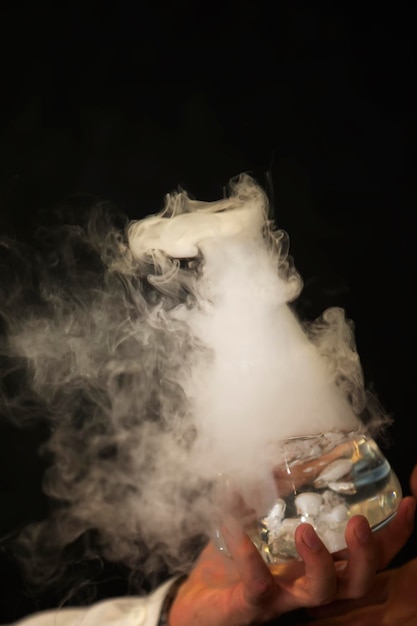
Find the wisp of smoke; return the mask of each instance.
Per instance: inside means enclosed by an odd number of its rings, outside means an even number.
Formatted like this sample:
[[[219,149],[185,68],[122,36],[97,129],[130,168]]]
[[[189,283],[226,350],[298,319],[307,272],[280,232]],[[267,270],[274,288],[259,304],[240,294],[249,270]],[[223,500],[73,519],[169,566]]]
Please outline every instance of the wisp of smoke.
[[[168,194],[162,212],[116,227],[102,206],[97,206],[84,226],[65,226],[40,232],[40,244],[29,251],[9,240],[1,241],[2,268],[15,267],[10,286],[3,288],[1,317],[3,333],[0,345],[5,382],[17,371],[24,372],[24,383],[1,388],[2,416],[30,423],[41,412],[50,424],[50,437],[45,447],[50,459],[43,486],[52,504],[49,518],[23,529],[18,539],[31,579],[40,584],[59,574],[66,547],[92,533],[98,551],[107,559],[149,572],[162,564],[172,572],[189,568],[191,538],[210,535],[215,508],[210,501],[210,485],[220,471],[248,476],[267,463],[271,442],[299,435],[363,428],[362,416],[368,413],[368,429],[386,418],[370,401],[366,392],[351,325],[340,308],[329,309],[315,323],[303,324],[291,307],[303,285],[288,253],[288,236],[274,225],[265,191],[250,177],[244,174],[230,183],[228,196],[214,203],[197,202],[183,192]]]

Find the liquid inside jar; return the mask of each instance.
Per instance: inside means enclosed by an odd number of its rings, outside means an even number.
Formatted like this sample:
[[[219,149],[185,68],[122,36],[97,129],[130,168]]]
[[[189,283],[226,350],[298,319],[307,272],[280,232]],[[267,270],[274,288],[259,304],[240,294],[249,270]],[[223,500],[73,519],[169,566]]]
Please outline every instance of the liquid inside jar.
[[[331,553],[346,547],[344,535],[347,523],[352,516],[360,514],[367,518],[374,532],[387,523],[395,514],[402,496],[401,486],[390,465],[373,439],[361,432],[350,433],[327,433],[316,436],[295,438],[280,443],[278,457],[285,460],[274,467],[264,485],[260,483],[248,490],[222,476],[221,508],[234,516],[249,536],[267,563],[271,565],[282,563],[297,556],[294,538],[295,529],[301,523],[306,522],[312,525]],[[226,550],[220,534],[217,530],[216,535],[219,547]]]

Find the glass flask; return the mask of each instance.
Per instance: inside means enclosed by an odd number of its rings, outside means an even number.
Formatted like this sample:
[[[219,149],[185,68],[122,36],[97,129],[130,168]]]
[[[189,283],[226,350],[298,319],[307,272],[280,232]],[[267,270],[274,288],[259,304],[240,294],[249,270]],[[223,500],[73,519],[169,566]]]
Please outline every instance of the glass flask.
[[[308,436],[290,438],[274,445],[276,454],[277,464],[272,463],[269,470],[258,473],[252,482],[221,474],[215,488],[215,498],[220,515],[231,515],[250,537],[266,563],[272,566],[297,557],[294,536],[295,529],[302,522],[310,523],[330,552],[335,552],[345,547],[345,529],[350,517],[360,514],[367,518],[374,532],[389,522],[396,513],[402,495],[401,484],[373,438],[361,430],[349,432],[331,432]],[[227,552],[220,530],[216,529],[215,536],[218,547]]]

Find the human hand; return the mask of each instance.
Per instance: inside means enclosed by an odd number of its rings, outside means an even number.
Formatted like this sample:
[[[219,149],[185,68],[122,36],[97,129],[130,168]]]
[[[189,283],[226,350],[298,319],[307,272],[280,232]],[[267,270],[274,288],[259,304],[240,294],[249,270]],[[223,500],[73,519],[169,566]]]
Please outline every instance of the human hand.
[[[416,592],[417,570],[417,558],[398,568],[384,571],[378,574],[373,585],[367,594],[357,601],[342,601],[310,611],[312,616],[317,618],[313,622],[309,622],[310,626],[376,626],[417,626],[417,597]]]
[[[379,573],[370,589],[362,598],[352,601],[339,601],[310,611],[310,615],[316,618],[314,622],[308,622],[318,626],[374,626],[378,624],[382,626],[415,626],[417,622],[417,598],[415,590],[415,585],[417,578],[417,558],[398,568]],[[394,554],[401,546],[404,523],[414,515],[415,505],[412,498],[405,498],[401,504],[396,517],[388,526],[376,534],[377,546],[381,552],[380,561],[380,567],[388,564]],[[417,499],[417,463],[411,475],[410,484],[412,492]],[[394,552],[389,544],[393,544]]]
[[[181,586],[171,608],[169,626],[246,626],[264,623],[285,613],[303,607],[313,607],[339,600],[357,598],[366,593],[373,583],[376,571],[386,565],[407,540],[413,528],[414,498],[406,498],[400,505],[397,515],[389,526],[377,533],[372,533],[366,520],[361,516],[356,516],[349,521],[346,531],[347,548],[339,553],[331,555],[325,547],[309,524],[301,524],[297,529],[295,538],[300,560],[294,560],[271,571],[262,558],[247,535],[237,526],[230,524],[222,530],[232,559],[220,551],[212,542],[203,551],[185,583]]]

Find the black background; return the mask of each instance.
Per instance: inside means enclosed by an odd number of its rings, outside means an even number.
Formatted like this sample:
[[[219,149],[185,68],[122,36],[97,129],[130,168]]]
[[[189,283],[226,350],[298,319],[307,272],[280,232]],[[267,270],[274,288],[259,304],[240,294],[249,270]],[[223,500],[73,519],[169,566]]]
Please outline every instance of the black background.
[[[217,200],[230,178],[244,171],[253,174],[272,196],[278,225],[289,232],[292,256],[306,283],[299,305],[304,316],[314,318],[330,305],[342,306],[355,323],[357,344],[366,379],[394,420],[383,448],[408,494],[408,477],[417,457],[415,438],[415,279],[416,257],[415,224],[417,189],[415,175],[417,127],[415,16],[407,4],[398,2],[386,9],[352,9],[349,3],[269,2],[226,2],[222,4],[186,2],[98,3],[15,2],[1,9],[0,226],[6,231],[25,234],[69,195],[82,194],[115,202],[132,218],[161,210],[164,194],[181,186],[199,199]],[[2,425],[0,519],[3,536],[44,509],[39,485],[41,472],[34,449],[39,433],[17,433]],[[19,597],[14,576],[3,589],[2,619],[11,619],[34,608]],[[395,560],[395,565],[416,552],[415,539]],[[9,574],[9,563],[1,566]]]

